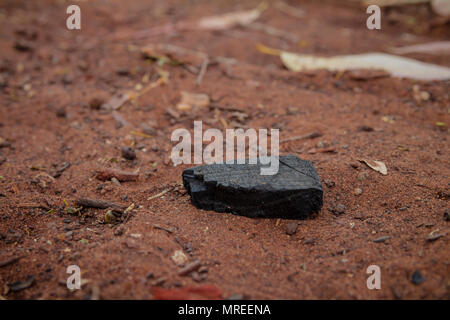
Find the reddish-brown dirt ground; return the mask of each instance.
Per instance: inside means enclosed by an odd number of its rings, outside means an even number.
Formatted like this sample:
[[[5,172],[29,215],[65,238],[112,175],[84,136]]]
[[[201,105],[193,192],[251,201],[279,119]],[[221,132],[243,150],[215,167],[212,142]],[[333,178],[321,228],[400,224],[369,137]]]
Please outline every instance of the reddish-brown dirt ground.
[[[182,288],[211,284],[221,290],[223,299],[235,295],[248,299],[450,299],[450,224],[444,216],[449,207],[449,163],[450,82],[424,82],[391,78],[356,80],[348,73],[317,72],[295,73],[284,69],[278,57],[257,51],[255,44],[301,53],[328,55],[386,51],[389,47],[449,39],[450,27],[439,21],[426,5],[382,10],[382,30],[367,30],[365,8],[348,1],[289,1],[307,13],[299,19],[270,6],[257,21],[297,36],[302,42],[296,43],[249,28],[239,27],[223,31],[184,30],[135,40],[136,32],[172,22],[195,21],[204,16],[254,8],[259,1],[80,1],[82,30],[69,31],[66,27],[66,1],[11,1],[0,1],[0,138],[0,263],[17,256],[20,260],[0,267],[1,299],[153,299],[153,287]],[[296,234],[287,235],[286,226],[291,220],[255,219],[196,209],[180,184],[183,165],[174,167],[168,158],[173,144],[169,139],[175,127],[192,129],[194,120],[203,120],[204,127],[280,128],[280,140],[319,131],[323,136],[281,144],[281,154],[293,153],[314,163],[324,187],[324,206],[317,216],[299,222]],[[169,81],[124,104],[115,114],[95,107],[95,100],[105,101],[119,93],[147,85],[158,78],[158,64],[144,60],[139,50],[148,44],[168,43],[210,55],[236,59],[236,64],[217,63],[209,65],[200,85],[195,84],[201,60],[184,66],[165,64],[159,68],[169,72]],[[108,200],[124,206],[136,205],[126,220],[116,224],[105,224],[103,209],[87,208],[78,213],[68,213],[78,197]],[[169,115],[166,110],[175,110],[182,91],[207,94],[220,106]],[[139,172],[139,180],[119,183],[97,180],[95,171],[107,167]],[[190,262],[198,259],[208,272],[182,276],[171,257],[176,250],[182,250]],[[66,287],[68,265],[80,266],[83,288],[72,292]],[[381,267],[381,290],[368,290],[366,268],[372,264]],[[450,67],[449,55],[412,54],[408,57]],[[362,158],[384,161],[389,173],[384,176],[357,161]],[[35,282],[26,289],[8,293],[8,284],[23,280],[33,274]],[[137,160],[127,160],[121,157],[121,147],[135,147]],[[155,130],[148,136],[136,135],[144,122]],[[71,165],[56,178],[49,177],[66,161]],[[419,284],[412,283],[411,278],[416,269],[425,280]],[[344,213],[337,215],[331,210],[338,204],[345,205]],[[312,149],[333,148],[334,152],[310,153]],[[391,237],[382,243],[372,241],[385,235]],[[127,121],[120,127],[117,123],[117,114]],[[418,97],[413,88],[429,93]],[[237,116],[225,108],[241,110]],[[444,236],[430,241],[430,234]],[[147,200],[165,190],[165,195]],[[355,195],[355,188],[360,188],[363,194]]]

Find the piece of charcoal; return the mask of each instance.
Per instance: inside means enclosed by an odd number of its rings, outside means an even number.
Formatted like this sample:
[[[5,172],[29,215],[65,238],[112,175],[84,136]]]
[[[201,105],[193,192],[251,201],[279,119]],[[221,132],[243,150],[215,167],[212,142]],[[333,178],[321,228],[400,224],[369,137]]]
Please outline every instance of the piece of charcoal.
[[[205,165],[183,170],[183,183],[191,197],[192,203],[198,208],[220,212],[226,212],[251,217],[281,218],[294,219],[303,219],[320,210],[323,203],[323,193],[321,183],[316,171],[311,162],[301,159],[294,155],[279,156],[279,168],[277,173],[273,175],[261,175],[260,171],[262,164],[249,164],[247,160],[245,164],[217,164]]]

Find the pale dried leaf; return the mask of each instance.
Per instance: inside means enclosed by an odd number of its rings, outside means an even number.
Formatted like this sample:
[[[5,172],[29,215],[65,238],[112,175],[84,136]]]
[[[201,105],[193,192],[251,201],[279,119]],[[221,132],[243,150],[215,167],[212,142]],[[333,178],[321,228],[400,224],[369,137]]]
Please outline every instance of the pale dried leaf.
[[[120,94],[116,96],[114,96],[106,103],[102,105],[102,108],[108,110],[116,110],[118,109],[126,102],[131,98],[131,94],[129,93],[123,93],[125,94]]]
[[[198,23],[198,27],[202,29],[213,30],[224,30],[232,28],[236,26],[243,25],[247,25],[253,22],[258,19],[260,15],[263,10],[256,8],[256,9],[244,11],[239,11],[225,14],[201,18]]]
[[[189,93],[189,92],[182,91],[181,94],[181,100],[177,105],[177,109],[181,111],[188,111],[192,109],[193,108],[201,108],[208,107],[210,103],[210,99],[208,95],[206,94]]]
[[[395,48],[391,48],[390,51],[396,54],[422,53],[439,55],[440,54],[450,54],[450,41],[439,41],[433,42],[423,44],[419,44],[401,47]]]
[[[187,262],[188,258],[187,257],[182,250],[176,250],[171,257],[171,258],[174,262],[176,264],[179,266],[183,265]]]
[[[360,159],[359,161],[366,164],[367,166],[376,171],[379,172],[384,175],[387,175],[387,168],[384,162],[379,161],[364,159]]]
[[[450,17],[450,1],[448,0],[432,0],[431,3],[432,10],[439,15],[445,17]]]
[[[395,77],[404,78],[409,78],[419,80],[445,80],[450,79],[450,68],[440,66],[422,62],[412,59],[381,53],[370,53],[364,54],[329,57],[320,57],[309,55],[301,55],[283,51],[280,55],[282,62],[291,71],[299,71],[325,69],[331,71],[337,71],[361,69],[372,69],[385,70]]]
[[[373,5],[377,5],[381,7],[397,6],[410,5],[414,5],[422,3],[426,3],[430,1],[431,0],[363,0],[363,4],[364,6]],[[448,0],[443,0],[446,1]]]

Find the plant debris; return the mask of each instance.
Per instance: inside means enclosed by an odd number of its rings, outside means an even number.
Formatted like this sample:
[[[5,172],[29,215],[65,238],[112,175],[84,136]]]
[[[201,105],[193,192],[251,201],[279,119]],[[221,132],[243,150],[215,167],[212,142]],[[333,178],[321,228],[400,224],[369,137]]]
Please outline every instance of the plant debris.
[[[12,283],[7,284],[7,292],[12,291],[10,292],[15,292],[23,290],[28,288],[34,283],[35,279],[33,275],[29,275],[24,281],[19,281]]]
[[[204,94],[189,93],[189,92],[182,91],[181,94],[181,100],[177,105],[177,109],[180,111],[190,111],[191,109],[204,108],[208,107],[210,103],[210,99],[208,95]]]
[[[112,202],[107,201],[103,200],[90,199],[86,198],[78,198],[76,201],[76,205],[83,207],[103,209],[114,208],[123,208],[123,207]]]
[[[427,236],[427,240],[431,242],[436,240],[440,238],[445,236],[446,234],[444,233],[440,233],[432,232]]]
[[[450,54],[450,41],[439,41],[433,42],[423,44],[419,44],[394,48],[392,48],[389,50],[395,54],[401,54],[399,55],[414,53],[422,53],[439,55],[442,54]]]
[[[376,171],[384,175],[387,175],[387,168],[385,164],[383,162],[379,161],[364,159],[360,159],[357,161],[359,161],[366,164],[367,166]]]
[[[412,59],[381,53],[371,53],[352,55],[329,57],[321,57],[310,55],[303,55],[264,47],[264,53],[268,54],[279,55],[282,62],[287,69],[297,72],[324,69],[330,71],[338,71],[368,69],[383,70],[390,73],[392,77],[407,78],[418,80],[446,80],[450,79],[450,68],[422,62]]]
[[[121,182],[132,181],[137,181],[139,177],[139,174],[135,172],[129,172],[117,169],[107,168],[103,168],[105,169],[100,169],[96,171],[96,178],[103,181],[109,180],[114,177],[115,178],[119,181]]]
[[[200,261],[197,260],[188,264],[183,268],[179,271],[178,275],[183,276],[185,276],[197,270],[201,267],[201,265]]]
[[[21,256],[17,256],[19,257],[14,257],[1,261],[0,262],[0,268],[3,267],[7,266],[16,262],[22,258]]]
[[[242,26],[247,25],[255,21],[267,7],[269,5],[266,3],[261,3],[257,8],[250,10],[233,12],[220,15],[214,16],[205,17],[200,19],[197,24],[198,28],[206,30],[224,30],[229,29],[236,26]]]
[[[378,243],[385,242],[385,241],[390,239],[392,237],[388,236],[381,236],[381,237],[374,239],[373,242]]]

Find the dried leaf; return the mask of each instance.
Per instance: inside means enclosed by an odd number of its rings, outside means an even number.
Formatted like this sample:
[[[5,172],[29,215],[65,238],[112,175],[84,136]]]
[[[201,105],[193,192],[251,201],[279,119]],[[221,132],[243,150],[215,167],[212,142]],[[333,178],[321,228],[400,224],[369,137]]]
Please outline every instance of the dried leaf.
[[[376,171],[379,172],[384,175],[387,175],[387,168],[385,164],[383,162],[379,161],[364,159],[360,159],[357,161],[359,161],[366,164],[367,166]]]
[[[169,72],[159,69],[158,71],[160,78],[157,80],[149,84],[145,88],[140,87],[139,92],[134,92],[132,91],[114,96],[106,103],[102,105],[102,108],[108,110],[116,110],[120,108],[123,104],[130,100],[136,99],[141,96],[148,91],[154,88],[164,84],[168,82]]]
[[[450,68],[440,66],[422,62],[412,59],[379,53],[370,53],[364,54],[329,57],[320,57],[309,55],[300,55],[293,53],[283,51],[280,55],[282,62],[291,71],[299,71],[325,69],[331,71],[336,71],[362,69],[372,69],[385,70],[395,77],[416,79],[417,80],[445,80],[450,79]]]
[[[419,44],[401,47],[393,48],[390,49],[391,53],[403,55],[401,54],[417,53],[436,54],[434,55],[445,54],[450,54],[450,41],[439,41],[433,42],[423,44]]]
[[[165,54],[154,45],[149,45],[141,49],[141,52],[144,58],[153,60],[157,60],[158,66],[162,66],[164,63],[168,63],[172,65],[180,65],[184,63],[176,58],[169,54]]]
[[[263,3],[253,10],[241,11],[206,17],[203,18],[198,21],[198,26],[200,29],[213,30],[224,30],[232,28],[241,25],[247,25],[255,21],[267,7],[267,3]]]
[[[371,5],[377,5],[381,7],[394,6],[410,5],[415,4],[426,3],[430,1],[431,0],[364,0],[362,4],[366,6]]]
[[[14,292],[20,291],[26,289],[31,286],[34,282],[34,278],[35,279],[33,275],[29,275],[24,281],[18,281],[13,283],[7,284],[8,290]]]
[[[278,56],[280,55],[282,51],[277,49],[271,48],[263,45],[259,43],[256,46],[257,50],[261,52],[262,53],[270,55],[274,55]]]
[[[188,111],[192,109],[193,108],[201,108],[208,107],[210,103],[210,99],[208,95],[206,94],[189,93],[189,92],[182,91],[181,94],[181,100],[177,105],[177,109],[181,111]]]
[[[431,3],[432,10],[439,15],[445,17],[449,18],[450,16],[450,1],[446,0],[432,0]]]
[[[434,231],[432,232],[428,235],[426,239],[431,242],[436,240],[440,238],[445,236],[447,234],[443,233],[437,233]]]
[[[130,93],[126,93],[122,94],[117,95],[119,96],[114,96],[106,103],[102,105],[102,109],[103,108],[107,110],[115,110],[119,109],[122,105],[130,99]]]

